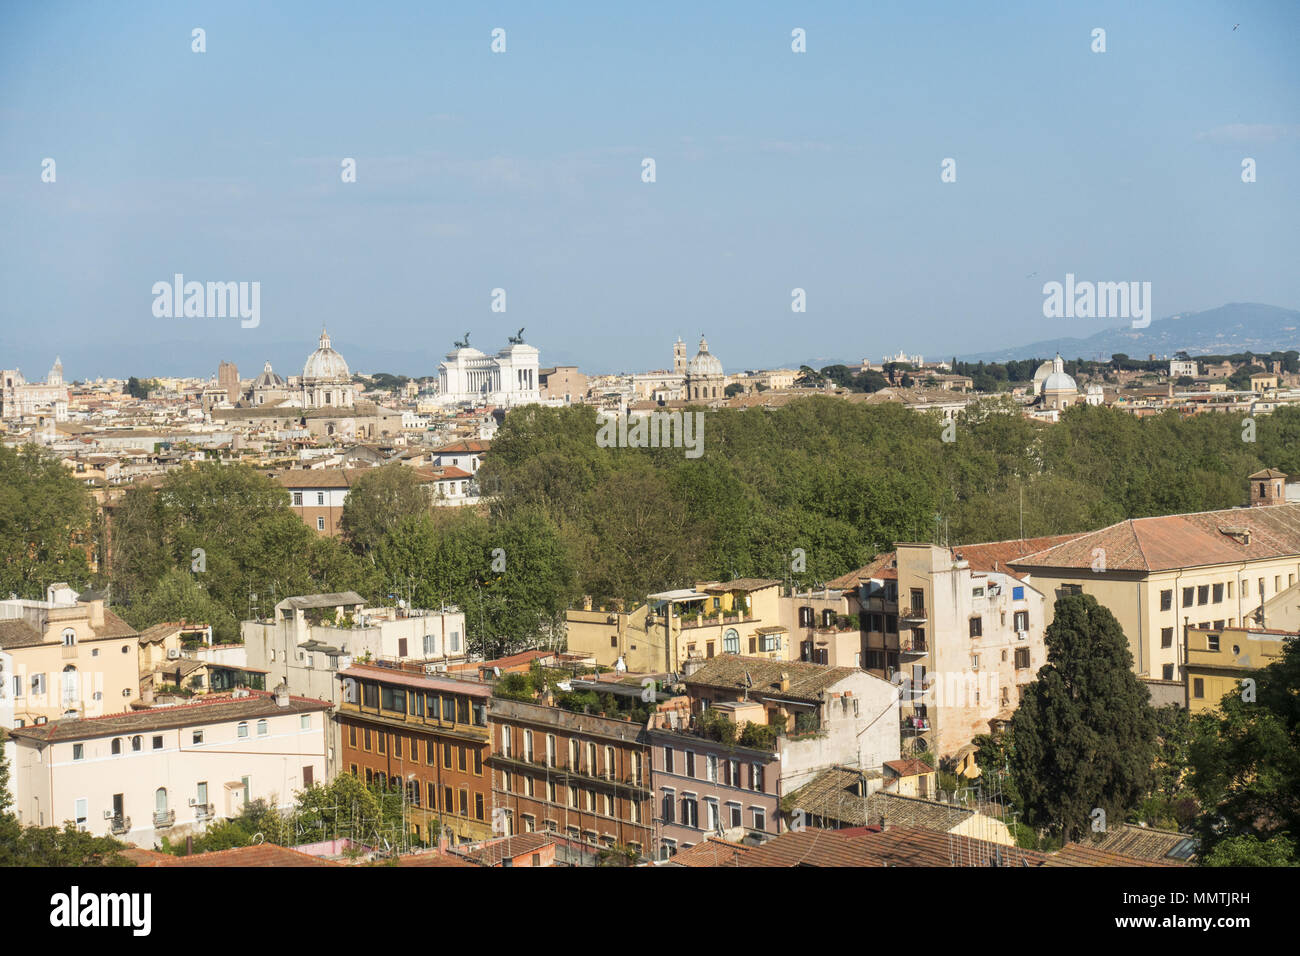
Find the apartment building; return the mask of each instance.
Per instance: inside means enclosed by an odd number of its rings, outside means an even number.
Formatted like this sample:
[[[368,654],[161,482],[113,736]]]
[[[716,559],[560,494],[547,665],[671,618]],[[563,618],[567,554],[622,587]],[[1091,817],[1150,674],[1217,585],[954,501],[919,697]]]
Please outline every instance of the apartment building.
[[[281,685],[274,694],[243,690],[227,697],[209,697],[198,702],[85,719],[65,719],[11,731],[17,754],[13,769],[20,799],[15,808],[24,825],[57,827],[66,821],[96,836],[112,836],[150,848],[165,835],[175,840],[202,831],[211,821],[236,816],[250,800],[263,799],[280,806],[293,804],[295,791],[324,779],[325,725],[329,702],[291,697]]]
[[[790,661],[779,661],[728,654],[709,662],[684,679],[686,695],[690,698],[692,713],[698,717],[707,708],[733,708],[743,704],[736,712],[736,723],[761,722],[777,731],[774,751],[779,770],[778,797],[803,785],[820,771],[835,765],[858,767],[883,786],[883,765],[900,757],[900,710],[898,688],[886,680],[859,669]]]
[[[781,622],[790,636],[790,648],[800,661],[846,667],[862,667],[864,663],[864,645],[860,612],[861,608],[856,589],[842,590],[827,587],[820,590],[795,591],[780,598]]]
[[[794,653],[780,610],[780,582],[772,579],[738,579],[728,582],[705,582],[694,587],[649,595],[644,603],[626,610],[617,601],[603,609],[593,608],[589,598],[580,609],[570,609],[566,615],[569,651],[589,656],[603,666],[614,666],[620,661],[631,672],[681,672],[722,654],[742,654],[785,660]]]
[[[128,710],[132,701],[140,697],[140,658],[138,633],[106,607],[102,597],[84,601],[64,582],[49,586],[46,601],[18,600],[0,601],[0,646],[12,660],[2,676],[14,728],[69,716],[90,717]]]
[[[292,693],[342,704],[337,673],[359,660],[418,661],[422,671],[438,672],[467,661],[464,613],[454,606],[429,610],[402,608],[369,608],[355,591],[289,597],[277,603],[270,619],[241,622],[246,670],[266,673],[268,682],[286,681]],[[339,757],[342,745],[338,723],[331,723],[327,738],[328,774],[330,779],[347,769]]]
[[[488,708],[492,729],[492,752],[489,760],[500,831],[506,833],[551,832],[592,848],[624,846],[645,857],[652,852],[654,835],[652,796],[645,727],[636,721],[566,710],[543,702],[529,702],[493,697]]]
[[[367,784],[406,788],[407,815],[415,840],[429,842],[435,831],[453,844],[471,843],[492,837],[492,782],[486,764],[489,751],[488,703],[492,694],[489,686],[476,681],[426,675],[401,668],[353,664],[337,673],[342,692],[336,720],[342,741],[339,761],[342,771],[364,779]]]
[[[1091,533],[1070,536],[1061,544],[1009,561],[1011,568],[1048,596],[1047,613],[1049,625],[1057,596],[1073,592],[1089,593],[1113,612],[1128,638],[1138,676],[1181,681],[1186,663],[1184,644],[1178,637],[1187,625],[1215,631],[1249,622],[1267,602],[1296,584],[1300,571],[1300,503],[1285,503],[1283,480],[1265,471],[1251,477],[1251,507],[1127,520]]]
[[[1287,643],[1296,639],[1300,634],[1290,631],[1237,627],[1210,629],[1188,626],[1184,628],[1186,684],[1186,708],[1193,713],[1218,710],[1222,699],[1226,694],[1243,692],[1242,680],[1258,670],[1281,659]]]

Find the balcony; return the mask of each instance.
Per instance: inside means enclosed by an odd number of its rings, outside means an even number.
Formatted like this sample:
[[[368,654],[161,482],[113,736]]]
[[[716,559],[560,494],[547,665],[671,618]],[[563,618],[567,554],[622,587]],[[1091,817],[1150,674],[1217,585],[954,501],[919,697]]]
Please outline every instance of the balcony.
[[[900,722],[901,728],[904,732],[912,732],[923,733],[932,729],[927,717],[922,715],[909,715],[902,717]]]
[[[61,653],[62,659],[76,659],[79,655],[79,649],[77,645],[73,644],[70,645],[64,644],[61,649]]]
[[[158,810],[153,813],[153,823],[155,828],[167,828],[172,826],[175,821],[175,810]]]
[[[899,616],[900,620],[909,624],[923,624],[927,622],[928,616],[926,609],[923,607],[915,607],[900,609]]]
[[[211,821],[214,817],[214,806],[210,803],[204,804],[195,804],[193,808],[196,822],[202,822]]]
[[[115,835],[122,835],[128,833],[131,829],[131,818],[124,816],[116,816],[111,818],[110,827],[110,832]]]
[[[912,635],[908,637],[900,640],[898,649],[901,656],[925,656],[928,652],[928,645],[925,638]]]

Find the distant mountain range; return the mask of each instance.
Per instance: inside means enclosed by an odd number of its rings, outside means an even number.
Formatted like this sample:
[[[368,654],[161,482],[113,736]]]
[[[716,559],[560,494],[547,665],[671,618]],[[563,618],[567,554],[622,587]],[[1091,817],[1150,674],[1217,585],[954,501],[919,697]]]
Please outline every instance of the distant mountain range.
[[[1173,356],[1177,351],[1186,351],[1191,355],[1224,354],[1300,349],[1300,311],[1255,303],[1231,303],[1214,309],[1196,313],[1186,313],[1152,321],[1147,328],[1135,329],[1129,325],[1105,329],[1085,338],[1064,337],[1039,341],[989,352],[956,355],[960,360],[971,361],[1000,362],[1033,358],[1050,358],[1058,352],[1065,358],[1109,359],[1112,354],[1121,353],[1144,360],[1149,354]]]

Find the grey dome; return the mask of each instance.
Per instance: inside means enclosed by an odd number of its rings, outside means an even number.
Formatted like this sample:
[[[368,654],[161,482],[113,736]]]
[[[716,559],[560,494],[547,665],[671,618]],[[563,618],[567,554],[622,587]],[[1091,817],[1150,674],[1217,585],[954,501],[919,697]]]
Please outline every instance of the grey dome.
[[[328,332],[323,329],[320,337],[318,349],[308,358],[303,371],[304,382],[323,381],[327,382],[346,381],[350,379],[350,371],[344,358],[330,347]]]

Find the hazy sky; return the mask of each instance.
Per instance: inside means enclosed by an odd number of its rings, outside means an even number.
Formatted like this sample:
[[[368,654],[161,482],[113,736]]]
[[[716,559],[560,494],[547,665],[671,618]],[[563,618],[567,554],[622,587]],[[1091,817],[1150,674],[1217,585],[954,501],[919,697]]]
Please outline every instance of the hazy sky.
[[[678,334],[694,348],[702,331],[729,371],[831,357],[877,359],[900,348],[938,358],[1067,334],[1085,336],[1117,321],[1042,318],[1045,280],[1151,281],[1155,317],[1242,301],[1300,307],[1300,5],[1293,2],[1049,3],[825,3],[643,4],[222,2],[218,3],[7,3],[0,11],[0,364],[39,378],[58,350],[70,379],[110,374],[210,373],[227,357],[249,377],[269,358],[283,374],[297,374],[324,323],[354,369],[428,374],[466,328],[476,346],[495,350],[521,325],[545,363],[576,362],[589,371],[665,367]],[[179,272],[189,280],[261,282],[261,325],[250,330],[231,318],[154,318],[152,285]],[[492,288],[507,290],[507,313],[490,311]],[[806,289],[807,313],[791,313],[792,288]],[[1241,182],[1242,158],[1256,159],[1258,182]],[[341,182],[343,158],[357,160],[357,183]],[[940,182],[941,162],[956,159],[957,182]],[[192,28],[206,30],[206,53],[191,52]],[[806,30],[807,53],[791,52],[793,28]],[[655,159],[657,182],[642,183],[642,158]],[[490,51],[494,27],[506,30],[506,53]],[[1106,29],[1106,53],[1092,52],[1094,27]],[[56,160],[56,182],[41,182],[43,159]]]

